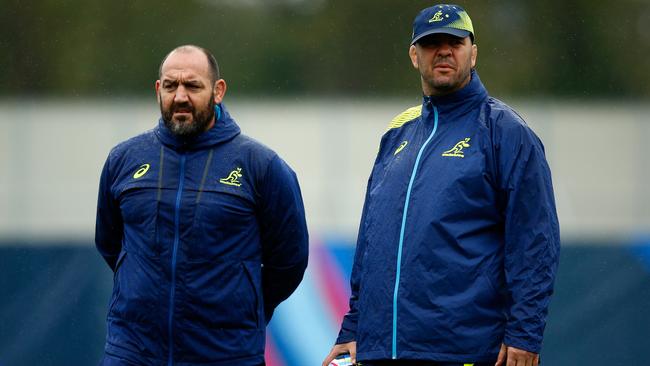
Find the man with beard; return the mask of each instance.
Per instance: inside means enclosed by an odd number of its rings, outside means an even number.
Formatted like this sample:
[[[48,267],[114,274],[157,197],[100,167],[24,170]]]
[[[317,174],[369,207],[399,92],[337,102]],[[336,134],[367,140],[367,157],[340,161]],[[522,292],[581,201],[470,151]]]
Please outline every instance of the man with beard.
[[[469,16],[460,6],[441,4],[423,10],[415,18],[409,53],[413,67],[420,72],[424,103],[407,110],[394,119],[385,133],[368,184],[351,279],[350,311],[344,317],[336,344],[323,363],[327,365],[335,356],[346,353],[366,366],[386,365],[457,366],[467,365],[538,366],[543,333],[559,255],[559,229],[550,174],[542,143],[516,112],[499,100],[489,97],[475,70],[477,55],[474,30]]]
[[[154,129],[121,143],[111,150],[101,174],[96,223],[96,246],[114,273],[114,287],[107,318],[108,332],[102,365],[264,365],[265,328],[277,305],[288,297],[300,283],[307,264],[308,238],[301,195],[295,174],[277,154],[249,137],[244,136],[222,103],[226,90],[226,83],[220,76],[216,60],[208,51],[198,46],[189,45],[176,48],[166,56],[161,65],[155,87],[161,113],[160,121]]]

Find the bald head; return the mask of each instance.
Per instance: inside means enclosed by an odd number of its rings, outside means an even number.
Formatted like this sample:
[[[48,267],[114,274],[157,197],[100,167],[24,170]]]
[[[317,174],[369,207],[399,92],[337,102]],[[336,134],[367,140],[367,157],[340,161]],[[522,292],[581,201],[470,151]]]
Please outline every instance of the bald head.
[[[194,45],[183,45],[174,49],[165,56],[161,62],[159,69],[159,80],[162,76],[163,72],[163,68],[166,62],[172,54],[179,53],[189,53],[200,52],[205,56],[205,60],[207,68],[208,75],[212,84],[213,84],[222,77],[220,77],[219,67],[215,57],[206,49],[202,47]]]

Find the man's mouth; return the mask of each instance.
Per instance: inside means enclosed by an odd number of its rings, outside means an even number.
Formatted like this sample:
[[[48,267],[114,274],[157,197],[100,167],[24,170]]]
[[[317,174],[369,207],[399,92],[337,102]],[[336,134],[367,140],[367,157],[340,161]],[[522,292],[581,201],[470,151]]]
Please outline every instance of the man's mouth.
[[[174,110],[174,113],[192,113],[192,110],[188,108],[178,108]]]
[[[433,68],[438,69],[447,69],[452,70],[454,69],[452,65],[445,63],[439,63],[433,66],[435,67]]]

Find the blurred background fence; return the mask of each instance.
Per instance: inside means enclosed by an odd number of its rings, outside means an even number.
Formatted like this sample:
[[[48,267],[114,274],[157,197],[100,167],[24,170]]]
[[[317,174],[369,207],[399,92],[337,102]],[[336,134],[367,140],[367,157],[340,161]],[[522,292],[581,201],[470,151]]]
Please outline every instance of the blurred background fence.
[[[110,272],[92,246],[98,176],[105,157],[114,144],[154,126],[159,113],[152,91],[160,60],[172,47],[189,42],[205,46],[216,54],[230,89],[225,102],[245,133],[272,147],[296,170],[302,188],[312,240],[312,253],[307,276],[296,294],[279,309],[270,326],[267,361],[270,366],[319,365],[334,340],[341,315],[346,311],[349,273],[366,181],[383,131],[393,115],[420,102],[419,81],[406,56],[412,17],[431,2],[312,0],[200,0],[176,3],[80,0],[24,2],[0,0],[0,195],[0,366],[29,365],[96,365],[106,336],[104,321],[112,284]],[[556,296],[553,300],[542,357],[545,365],[643,365],[650,345],[650,150],[650,75],[645,64],[650,57],[650,4],[647,0],[527,2],[513,1],[461,1],[473,18],[479,47],[478,70],[490,93],[516,108],[543,140],[553,173],[563,244]]]

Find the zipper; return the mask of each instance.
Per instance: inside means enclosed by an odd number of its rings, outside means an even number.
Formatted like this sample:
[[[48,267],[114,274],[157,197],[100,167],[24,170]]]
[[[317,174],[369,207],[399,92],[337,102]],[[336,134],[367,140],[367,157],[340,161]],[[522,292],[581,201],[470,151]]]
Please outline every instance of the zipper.
[[[171,283],[169,305],[168,327],[169,343],[169,348],[168,365],[173,366],[173,322],[174,304],[176,273],[177,252],[180,239],[180,206],[183,188],[184,180],[185,161],[186,157],[185,154],[181,154],[179,181],[178,190],[176,198],[174,218],[174,240],[172,252],[171,267]]]
[[[425,148],[432,139],[436,132],[438,124],[438,112],[437,107],[433,106],[434,112],[434,126],[431,133],[420,149],[416,158],[413,168],[408,186],[405,200],[400,233],[398,249],[396,275],[393,300],[393,312],[392,345],[392,358],[396,360],[397,354],[397,342],[396,338],[397,334],[397,303],[401,270],[401,263],[403,246],[405,233],[406,219],[408,211],[411,192],[421,157]]]

